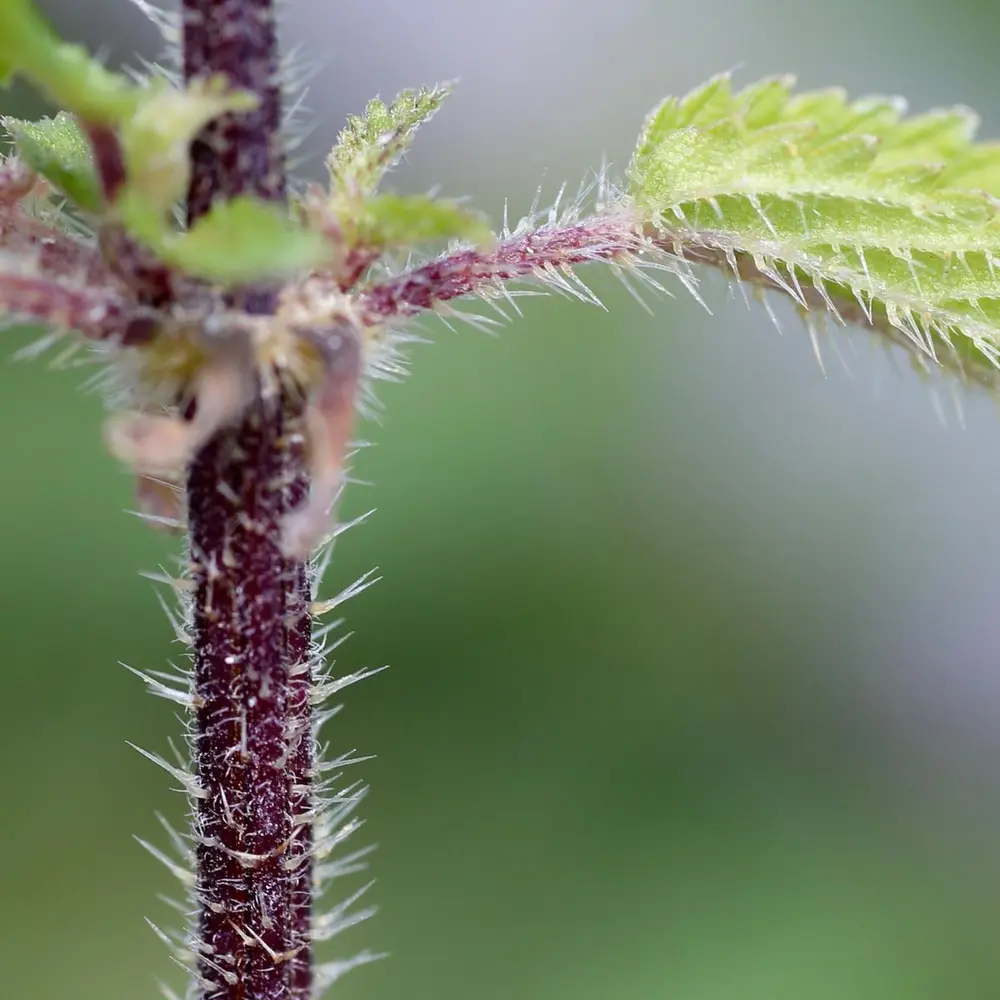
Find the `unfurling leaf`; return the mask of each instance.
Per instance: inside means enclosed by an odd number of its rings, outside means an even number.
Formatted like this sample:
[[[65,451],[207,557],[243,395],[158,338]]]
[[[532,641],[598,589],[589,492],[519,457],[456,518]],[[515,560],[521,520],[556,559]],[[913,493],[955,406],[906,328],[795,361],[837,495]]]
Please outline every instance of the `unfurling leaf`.
[[[337,144],[326,160],[331,179],[331,194],[336,198],[360,199],[374,192],[383,177],[403,156],[410,144],[417,129],[434,115],[453,88],[450,83],[435,87],[402,91],[389,106],[377,98],[370,101],[363,116],[349,116],[347,125],[340,133]]]
[[[14,142],[17,152],[28,166],[46,179],[77,206],[89,212],[96,212],[101,204],[101,192],[94,170],[91,146],[72,116],[62,111],[54,117],[34,122],[6,117],[3,123]]]
[[[733,93],[728,77],[719,77],[683,99],[668,99],[649,116],[630,167],[629,188],[651,236],[661,245],[689,258],[727,266],[741,277],[787,292],[802,308],[847,317],[883,330],[918,354],[992,386],[1000,387],[1000,279],[1000,222],[996,198],[1000,193],[1000,146],[973,142],[977,118],[965,108],[905,117],[902,101],[875,97],[850,103],[840,89],[793,95],[791,78],[769,79]]]
[[[197,81],[182,91],[163,85],[148,88],[134,113],[121,126],[121,140],[130,188],[151,208],[158,208],[165,212],[186,190],[190,169],[189,146],[195,135],[209,122],[227,112],[252,110],[258,101],[249,93],[232,89],[223,77]]]

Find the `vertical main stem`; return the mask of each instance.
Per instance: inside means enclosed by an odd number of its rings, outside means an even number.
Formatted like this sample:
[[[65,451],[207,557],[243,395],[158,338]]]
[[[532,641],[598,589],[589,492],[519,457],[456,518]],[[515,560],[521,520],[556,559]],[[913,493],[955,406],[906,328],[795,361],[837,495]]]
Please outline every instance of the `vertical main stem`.
[[[308,590],[303,568],[284,559],[279,546],[281,518],[304,497],[297,418],[280,398],[258,404],[239,427],[219,435],[200,453],[189,477],[188,492],[192,555],[195,568],[195,665],[197,778],[204,795],[198,801],[197,883],[199,900],[200,972],[208,1000],[306,1000],[310,991],[309,923],[310,889],[310,754],[308,646],[309,638]]]
[[[253,93],[259,101],[256,109],[247,113],[223,116],[209,125],[192,145],[192,174],[188,198],[188,216],[191,221],[205,213],[215,199],[228,199],[244,193],[270,200],[284,200],[286,189],[286,176],[280,133],[282,116],[275,0],[183,0],[183,64],[185,81],[222,74],[236,87]]]
[[[282,518],[308,494],[300,404],[287,396],[259,399],[236,427],[220,433],[194,459],[188,481],[188,512],[195,591],[193,618],[196,710],[195,762],[202,795],[196,806],[199,974],[204,1000],[308,1000],[311,995],[312,818],[313,742],[310,708],[310,591],[305,565],[285,559],[280,546]],[[192,222],[219,200],[246,193],[277,202],[285,197],[285,174],[280,135],[281,110],[274,0],[182,0],[185,80],[225,73],[233,85],[255,93],[260,103],[252,113],[227,116],[211,124],[194,143],[187,215]],[[274,288],[244,289],[233,303],[256,314],[274,311]]]

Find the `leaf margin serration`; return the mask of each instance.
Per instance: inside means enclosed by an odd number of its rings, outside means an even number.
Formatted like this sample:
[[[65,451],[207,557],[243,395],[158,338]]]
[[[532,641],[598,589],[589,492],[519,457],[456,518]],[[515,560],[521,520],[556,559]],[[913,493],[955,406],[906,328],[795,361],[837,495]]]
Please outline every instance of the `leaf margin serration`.
[[[648,115],[628,171],[627,187],[649,239],[680,258],[722,266],[740,279],[790,295],[810,323],[823,314],[879,330],[920,356],[999,392],[1000,382],[1000,144],[975,142],[979,118],[964,106],[907,117],[905,102],[898,98],[868,97],[851,101],[842,89],[796,92],[791,76],[769,77],[736,91],[724,73],[682,98],[667,98]]]

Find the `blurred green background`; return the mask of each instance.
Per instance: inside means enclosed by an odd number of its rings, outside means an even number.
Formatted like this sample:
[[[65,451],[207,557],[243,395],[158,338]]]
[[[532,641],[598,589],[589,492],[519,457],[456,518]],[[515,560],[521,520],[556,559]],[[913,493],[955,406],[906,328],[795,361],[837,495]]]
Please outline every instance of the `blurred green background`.
[[[553,299],[525,300],[525,316],[497,337],[428,325],[435,344],[414,350],[414,378],[382,392],[387,411],[359,462],[346,516],[377,506],[373,519],[343,537],[325,588],[333,593],[376,564],[384,580],[346,607],[354,638],[339,651],[338,670],[390,663],[393,669],[347,692],[347,709],[328,732],[335,748],[377,753],[360,771],[372,787],[359,844],[374,841],[377,917],[334,942],[330,955],[387,949],[392,959],[352,974],[333,991],[344,1000],[953,1000],[1000,997],[1000,621],[998,415],[990,401],[922,381],[855,332],[838,332],[824,348],[825,376],[794,316],[779,306],[785,337],[711,275],[702,290],[712,317],[682,295],[645,313],[610,275],[591,274],[611,314]],[[180,980],[142,916],[167,923],[170,879],[130,838],[158,839],[155,809],[179,819],[183,805],[163,775],[124,745],[127,739],[162,752],[178,724],[117,662],[151,669],[180,654],[141,570],[170,564],[177,547],[126,515],[131,484],[100,446],[101,400],[77,390],[85,373],[12,363],[0,367],[0,417],[7,428],[0,467],[0,629],[4,642],[0,707],[0,993],[16,1000],[153,998],[156,979]],[[505,195],[516,218],[544,177],[546,197],[608,156],[623,166],[643,115],[664,93],[685,91],[714,71],[739,66],[739,79],[796,71],[805,85],[908,94],[915,108],[962,101],[982,110],[986,135],[1000,134],[995,54],[1000,8],[984,2],[703,3],[645,0],[484,3],[475,0],[292,0],[287,39],[321,64],[309,99],[321,123],[302,146],[303,171],[314,175],[344,116],[376,92],[460,75],[464,86],[418,144],[398,186],[469,194],[499,219]],[[119,60],[156,54],[156,37],[125,0],[42,4],[65,32]],[[5,110],[39,108],[19,89]],[[7,334],[10,353],[31,336]]]

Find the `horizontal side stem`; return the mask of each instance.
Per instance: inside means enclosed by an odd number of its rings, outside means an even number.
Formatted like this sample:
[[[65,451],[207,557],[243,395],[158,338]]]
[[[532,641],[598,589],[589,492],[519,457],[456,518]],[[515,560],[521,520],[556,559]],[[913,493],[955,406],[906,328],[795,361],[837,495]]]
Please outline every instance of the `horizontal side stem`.
[[[554,271],[594,261],[624,260],[638,252],[644,242],[636,230],[634,217],[623,213],[615,216],[597,217],[571,225],[552,225],[528,232],[512,234],[488,250],[468,249],[445,255],[395,277],[377,283],[360,294],[360,303],[367,320],[374,323],[396,317],[406,317],[463,296],[487,291],[509,281],[537,276],[544,281],[547,270]]]
[[[71,288],[52,280],[31,275],[0,273],[0,312],[23,320],[42,322],[58,331],[70,332],[75,331],[92,340],[118,339],[127,344],[137,329],[146,325],[147,319],[141,312],[118,296],[99,289]]]

